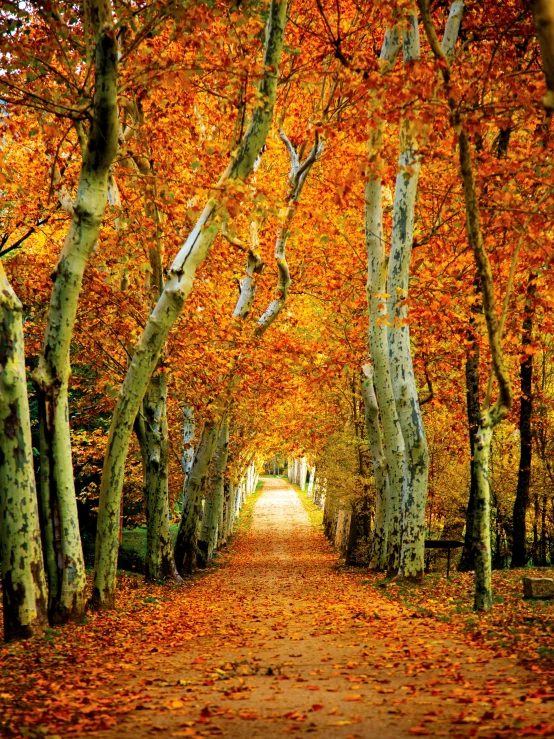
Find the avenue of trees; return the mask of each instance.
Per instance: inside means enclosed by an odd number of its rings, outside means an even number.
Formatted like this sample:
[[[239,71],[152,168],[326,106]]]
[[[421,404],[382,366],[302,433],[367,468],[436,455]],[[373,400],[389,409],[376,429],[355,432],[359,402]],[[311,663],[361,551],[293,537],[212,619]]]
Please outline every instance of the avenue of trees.
[[[553,179],[551,119],[554,108],[554,3],[549,0],[493,2],[297,0],[156,0],[146,3],[99,0],[38,2],[3,2],[0,20],[0,528],[5,638],[28,638],[50,625],[81,619],[86,608],[111,609],[116,605],[118,554],[122,526],[147,525],[145,576],[150,581],[178,581],[210,562],[232,534],[235,520],[263,465],[308,488],[325,509],[325,529],[350,562],[418,583],[425,577],[425,538],[465,539],[459,568],[475,571],[475,610],[487,611],[492,607],[491,569],[554,564]],[[88,555],[94,562],[90,591],[85,565]]]

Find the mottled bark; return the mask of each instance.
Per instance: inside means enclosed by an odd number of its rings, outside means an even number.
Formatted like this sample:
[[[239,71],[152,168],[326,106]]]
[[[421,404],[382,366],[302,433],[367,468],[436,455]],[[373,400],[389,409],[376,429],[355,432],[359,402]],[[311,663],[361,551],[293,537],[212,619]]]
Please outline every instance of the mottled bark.
[[[400,552],[389,560],[389,570],[401,577],[418,580],[424,576],[424,521],[429,457],[416,386],[412,360],[408,316],[409,267],[413,240],[413,227],[419,170],[421,166],[414,123],[408,116],[401,121],[400,150],[393,208],[393,221],[387,280],[387,310],[392,326],[389,330],[389,361],[396,408],[405,446],[404,483],[402,494],[399,526],[394,518],[390,534],[395,550],[401,541]],[[420,49],[417,16],[411,16],[409,29],[404,32],[403,43],[404,64],[420,59]]]
[[[393,223],[387,282],[389,320],[394,324],[389,332],[389,359],[396,406],[405,445],[405,465],[406,477],[401,504],[401,546],[398,577],[419,581],[423,578],[424,565],[425,515],[429,462],[429,455],[413,367],[408,319],[409,268],[413,241],[413,229],[419,172],[421,164],[419,150],[421,133],[408,115],[401,121],[400,140],[400,151],[393,209]],[[463,4],[455,1],[451,7],[440,50],[445,59],[449,59],[454,51],[459,29]],[[403,52],[405,64],[417,61],[421,57],[417,16],[411,15],[409,28],[403,34]]]
[[[180,579],[175,566],[171,536],[168,496],[168,480],[169,444],[166,409],[167,403],[167,376],[164,370],[160,369],[152,376],[143,403],[145,424],[145,473],[144,477],[147,529],[147,542],[145,564],[145,577],[147,581]]]
[[[186,482],[184,495],[183,510],[175,545],[175,562],[180,575],[189,574],[194,571],[197,561],[197,550],[198,526],[206,482],[209,472],[209,468],[214,452],[218,434],[218,426],[216,420],[210,420],[205,423],[199,443],[197,447],[192,467]]]
[[[109,2],[90,0],[92,30],[95,35],[95,86],[90,133],[83,157],[76,198],[72,208],[71,224],[59,259],[53,273],[53,286],[44,339],[38,366],[33,376],[36,387],[39,407],[41,472],[41,507],[44,524],[47,572],[49,588],[49,616],[52,623],[61,623],[81,616],[85,606],[85,570],[78,521],[73,472],[69,423],[68,386],[70,371],[70,348],[84,270],[98,237],[107,199],[109,170],[117,149],[118,141],[117,80],[117,41]]]
[[[4,634],[6,640],[30,638],[41,633],[46,625],[47,598],[38,513],[25,364],[21,303],[13,291],[0,261],[0,552],[2,567]]]
[[[187,479],[193,463],[194,457],[194,447],[193,442],[195,434],[196,428],[194,417],[194,409],[190,406],[186,406],[182,408],[183,414],[183,449],[181,457],[181,464],[183,472],[183,488],[181,504],[181,513],[184,502],[184,493]]]
[[[227,543],[227,539],[229,526],[230,510],[232,503],[233,492],[232,494],[233,483],[230,479],[224,482],[223,495],[223,503],[220,510],[218,526],[217,547],[219,549]]]
[[[228,457],[229,435],[229,420],[227,415],[220,426],[214,460],[214,469],[207,487],[200,533],[198,540],[198,566],[205,567],[210,564],[213,558],[213,553],[217,546],[217,537],[224,500],[224,478]]]
[[[372,542],[369,563],[370,569],[381,571],[386,570],[387,558],[387,540],[389,523],[388,522],[389,509],[387,504],[389,500],[389,479],[387,461],[382,442],[381,431],[379,423],[379,410],[373,383],[373,366],[367,363],[363,368],[363,374],[361,380],[361,391],[364,402],[367,431],[372,457],[376,492],[375,497],[375,509]]]

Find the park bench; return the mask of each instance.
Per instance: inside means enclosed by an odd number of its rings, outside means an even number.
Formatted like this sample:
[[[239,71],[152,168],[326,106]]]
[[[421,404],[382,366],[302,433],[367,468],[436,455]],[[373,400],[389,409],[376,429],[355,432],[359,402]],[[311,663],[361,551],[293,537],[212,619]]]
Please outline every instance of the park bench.
[[[464,542],[456,540],[433,540],[429,539],[425,541],[425,549],[447,549],[447,571],[446,576],[449,577],[450,565],[451,554],[451,550],[457,548],[464,546]]]

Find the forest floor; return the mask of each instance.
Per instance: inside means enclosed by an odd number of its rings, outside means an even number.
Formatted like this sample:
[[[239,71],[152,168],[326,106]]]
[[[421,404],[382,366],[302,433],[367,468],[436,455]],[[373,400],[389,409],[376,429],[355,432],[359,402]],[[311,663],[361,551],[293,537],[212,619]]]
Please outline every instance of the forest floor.
[[[87,623],[50,632],[42,642],[3,647],[0,658],[0,735],[33,737],[92,736],[102,739],[154,737],[277,737],[310,733],[317,737],[397,739],[406,736],[487,737],[554,736],[554,684],[552,680],[552,603],[529,604],[515,594],[515,579],[506,578],[504,604],[497,604],[492,615],[477,623],[468,606],[468,576],[457,576],[451,583],[434,575],[423,589],[382,583],[382,578],[339,567],[338,558],[310,518],[294,488],[281,479],[265,478],[263,491],[248,502],[241,530],[218,566],[178,587],[145,586],[138,577],[122,577],[118,612],[90,615]]]

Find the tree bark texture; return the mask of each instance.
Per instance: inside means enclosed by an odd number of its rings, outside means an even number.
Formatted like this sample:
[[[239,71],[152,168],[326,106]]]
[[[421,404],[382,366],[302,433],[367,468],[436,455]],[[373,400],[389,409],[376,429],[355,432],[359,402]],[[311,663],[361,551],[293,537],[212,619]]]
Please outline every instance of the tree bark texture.
[[[369,179],[365,188],[365,223],[368,258],[368,298],[370,322],[369,330],[370,346],[373,363],[375,392],[380,411],[386,464],[387,484],[386,510],[379,522],[386,521],[387,532],[377,533],[375,560],[380,569],[385,555],[388,568],[393,571],[398,568],[400,552],[400,505],[405,479],[405,446],[396,407],[388,357],[388,333],[386,305],[386,285],[387,263],[383,236],[381,184],[380,179]],[[373,465],[382,466],[382,460],[373,457]]]
[[[227,543],[231,502],[233,493],[232,492],[233,483],[230,479],[224,482],[223,495],[223,501],[219,516],[217,542],[217,548],[219,549]]]
[[[524,567],[527,562],[526,535],[526,516],[529,503],[529,493],[532,457],[532,423],[533,401],[532,395],[533,367],[533,354],[528,352],[532,341],[533,322],[535,305],[534,296],[536,289],[536,275],[531,274],[527,287],[522,330],[522,346],[523,356],[520,368],[520,388],[521,392],[519,425],[520,437],[520,455],[516,495],[513,511],[513,538],[511,567]]]
[[[217,547],[218,531],[221,514],[223,509],[224,489],[224,478],[228,457],[229,435],[229,420],[227,415],[221,423],[218,436],[214,459],[214,469],[209,481],[208,488],[206,492],[201,528],[198,540],[198,562],[199,566],[205,567],[212,562],[214,551]]]
[[[475,450],[477,430],[480,422],[479,377],[479,348],[476,336],[472,333],[472,346],[467,350],[465,366],[467,412],[470,455],[470,487],[466,515],[466,524],[463,550],[459,566],[459,570],[464,572],[473,570],[475,566],[473,535],[475,500],[477,483],[475,465]]]
[[[373,532],[370,554],[369,565],[370,569],[381,571],[386,570],[387,560],[387,541],[389,524],[388,517],[390,510],[388,506],[389,496],[389,479],[387,461],[383,446],[379,421],[379,409],[373,383],[373,367],[369,363],[362,367],[361,389],[364,402],[367,432],[371,451],[376,492],[375,497],[375,510]]]
[[[41,541],[36,491],[25,363],[21,303],[13,291],[0,261],[0,533],[4,627],[5,640],[30,638],[42,632],[47,623],[47,595]]]
[[[110,3],[93,0],[91,4],[92,17],[97,30],[95,60],[95,88],[90,135],[82,164],[76,198],[72,208],[71,224],[59,259],[53,274],[53,288],[44,339],[38,366],[33,377],[37,390],[40,423],[41,489],[41,504],[44,521],[46,557],[49,590],[49,615],[52,623],[61,623],[81,616],[85,606],[85,570],[79,531],[73,474],[68,407],[68,384],[70,373],[69,353],[84,270],[98,237],[107,199],[109,170],[118,146],[117,73],[117,39],[112,24]]]
[[[405,484],[402,491],[400,536],[401,546],[398,576],[417,581],[423,579],[424,565],[425,511],[429,460],[429,456],[413,368],[408,320],[408,305],[409,268],[413,241],[413,228],[419,171],[421,164],[413,122],[407,117],[401,121],[400,151],[393,209],[392,235],[387,278],[388,312],[392,327],[389,331],[389,357],[396,407],[405,445]],[[410,16],[410,28],[403,33],[404,64],[420,60],[420,48],[417,16]]]
[[[488,478],[488,465],[493,429],[505,416],[511,407],[513,394],[509,374],[505,367],[501,344],[501,336],[495,302],[492,271],[482,234],[477,194],[473,171],[469,139],[465,129],[461,126],[458,135],[460,162],[466,209],[466,227],[469,244],[473,251],[482,290],[483,304],[491,353],[493,371],[498,383],[499,393],[497,401],[492,408],[486,407],[482,411],[476,442],[476,500],[474,517],[475,575],[475,593],[474,606],[476,611],[489,611],[492,603],[490,528],[490,494]]]
[[[186,482],[182,515],[175,544],[175,561],[179,574],[183,575],[192,573],[196,567],[197,551],[198,527],[202,505],[202,500],[211,461],[213,456],[218,435],[218,425],[214,419],[205,423],[199,443],[197,447],[193,464]]]
[[[475,569],[474,610],[479,611],[489,611],[492,605],[492,584],[491,575],[492,571],[491,552],[489,464],[494,424],[486,410],[482,415],[481,423],[476,436],[475,456],[476,488],[473,539],[474,539]]]
[[[195,452],[193,442],[196,430],[194,415],[194,409],[190,406],[184,406],[183,409],[183,450],[181,458],[181,464],[183,472],[183,487],[181,505],[181,514],[183,508],[186,482],[192,466]]]
[[[381,490],[386,491],[385,510],[376,515],[376,525],[381,526],[386,522],[387,531],[374,531],[374,542],[371,562],[378,568],[385,567],[384,559],[392,571],[398,568],[400,552],[400,503],[405,482],[404,458],[405,448],[395,402],[388,356],[388,332],[386,302],[387,261],[383,229],[382,207],[381,156],[384,123],[380,120],[368,143],[368,173],[365,188],[365,235],[368,263],[367,295],[369,312],[369,342],[374,374],[373,381],[381,418],[386,469],[382,469],[383,459],[373,456],[373,466],[381,468]],[[400,49],[400,34],[393,29],[386,32],[380,57],[383,69],[394,64]],[[386,487],[382,475],[386,473],[388,477]],[[372,454],[376,448],[370,439]]]
[[[147,529],[147,540],[145,564],[145,579],[150,582],[158,580],[179,579],[175,566],[171,536],[168,496],[168,479],[169,445],[166,409],[167,403],[167,375],[163,369],[159,369],[151,378],[143,403],[145,423],[145,494]]]
[[[92,603],[98,607],[113,607],[115,602],[116,574],[120,502],[124,470],[132,425],[150,378],[170,329],[177,319],[192,288],[196,270],[207,256],[227,215],[224,196],[225,184],[236,180],[243,181],[249,176],[268,135],[275,103],[279,63],[283,46],[287,12],[287,0],[272,0],[266,30],[266,39],[262,74],[258,88],[257,103],[242,142],[190,235],[176,257],[168,273],[163,293],[158,301],[138,342],[124,382],[120,390],[112,420],[104,463],[100,495]],[[184,566],[184,559],[177,563],[179,569]]]

